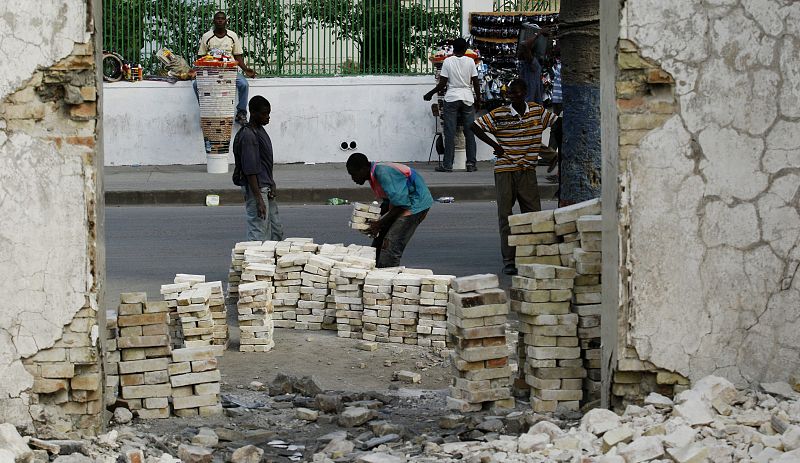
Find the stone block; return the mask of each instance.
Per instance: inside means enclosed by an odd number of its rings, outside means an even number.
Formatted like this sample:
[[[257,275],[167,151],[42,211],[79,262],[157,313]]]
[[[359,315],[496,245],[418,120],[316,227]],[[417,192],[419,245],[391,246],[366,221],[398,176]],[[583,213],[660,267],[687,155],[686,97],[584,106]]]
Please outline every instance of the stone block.
[[[457,278],[454,279],[451,284],[452,288],[457,292],[464,292],[475,291],[481,289],[495,288],[499,286],[499,281],[496,275],[492,274],[482,274],[480,275],[475,275]]]
[[[212,406],[219,403],[219,397],[215,394],[210,394],[208,395],[195,395],[183,397],[173,397],[173,408],[177,410],[181,409],[194,408],[205,406]]]
[[[157,324],[169,324],[169,317],[167,313],[152,313],[150,314],[124,316],[118,316],[117,323],[119,327],[134,326],[139,326]]]
[[[157,385],[122,386],[122,397],[126,399],[139,399],[157,397],[169,397],[171,394],[171,388],[169,384],[161,384]]]
[[[153,359],[149,359],[132,361],[122,362],[119,363],[119,370],[120,374],[142,373],[144,372],[160,370],[167,370],[170,362],[168,358],[155,358]]]
[[[146,292],[127,292],[120,294],[120,300],[122,304],[144,304],[147,300],[147,296]]]
[[[173,387],[178,387],[197,384],[217,382],[221,381],[221,375],[218,369],[210,371],[195,373],[189,373],[170,377],[170,382]]]

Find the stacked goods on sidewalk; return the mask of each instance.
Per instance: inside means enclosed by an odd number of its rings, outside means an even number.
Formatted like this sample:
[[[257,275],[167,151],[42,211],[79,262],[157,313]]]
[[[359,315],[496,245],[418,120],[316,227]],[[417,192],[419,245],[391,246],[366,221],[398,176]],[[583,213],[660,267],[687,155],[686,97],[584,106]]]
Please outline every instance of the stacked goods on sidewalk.
[[[362,339],[363,322],[362,318],[364,309],[362,294],[364,283],[369,269],[356,267],[351,263],[342,261],[335,264],[330,273],[329,286],[334,301],[337,336],[343,338]]]
[[[570,304],[576,272],[574,268],[536,264],[518,266],[518,276],[512,277],[512,306],[519,316],[522,339],[526,354],[522,371],[525,379],[531,390],[531,404],[535,412],[553,412],[560,407],[566,410],[579,410],[579,402],[583,398],[582,381],[586,374],[583,368],[577,332],[578,315],[570,312]]]
[[[297,303],[297,313],[295,329],[321,330],[325,320],[327,299],[329,292],[329,278],[330,272],[336,261],[326,256],[311,254],[304,265],[301,274],[300,298]],[[335,324],[335,318],[328,321]]]
[[[364,308],[362,318],[363,323],[362,332],[362,339],[369,341],[384,342],[390,342],[390,320],[392,305],[392,281],[400,270],[395,268],[391,269],[383,268],[372,270],[367,274],[364,282],[362,296]]]
[[[160,290],[161,295],[169,309],[169,333],[171,340],[171,344],[173,348],[179,348],[183,347],[183,337],[182,326],[179,319],[178,308],[178,299],[181,292],[191,289],[190,283],[186,282],[161,285]]]
[[[195,347],[211,345],[214,331],[214,322],[210,308],[210,302],[212,295],[212,286],[202,284],[199,280],[191,288],[180,293],[177,300],[178,304],[177,311],[183,337],[182,347]],[[176,281],[180,280],[176,276]]]
[[[118,370],[120,376],[121,396],[126,405],[141,418],[167,418],[170,414],[169,399],[173,393],[169,382],[168,366],[171,350],[169,335],[169,307],[164,301],[147,301],[146,292],[121,293],[117,319],[118,334],[117,347],[120,352],[120,360]]]
[[[275,312],[281,315],[282,322],[281,326],[298,328],[298,324],[308,323],[297,320],[298,310],[298,302],[300,298],[300,290],[302,282],[301,274],[304,266],[313,254],[309,252],[290,252],[278,256],[276,260],[276,270],[273,282],[274,288],[273,300]],[[309,309],[302,309],[303,313],[311,314]],[[275,252],[280,252],[281,248],[280,243]]]
[[[447,402],[447,407],[464,412],[479,411],[485,406],[494,406],[504,408],[514,408],[514,400],[511,396],[511,370],[509,366],[509,351],[506,341],[505,325],[508,312],[508,303],[505,291],[499,288],[499,282],[496,275],[487,274],[457,278],[452,281],[452,288],[449,293],[448,316],[448,330],[455,348],[451,358],[456,373]]]

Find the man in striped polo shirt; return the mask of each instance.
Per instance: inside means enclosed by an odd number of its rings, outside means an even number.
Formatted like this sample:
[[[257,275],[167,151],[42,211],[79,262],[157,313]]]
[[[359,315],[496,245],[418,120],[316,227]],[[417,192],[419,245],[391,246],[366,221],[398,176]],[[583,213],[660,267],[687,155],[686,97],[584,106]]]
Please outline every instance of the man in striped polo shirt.
[[[507,95],[511,102],[509,106],[500,107],[477,119],[473,124],[473,131],[476,137],[494,149],[495,161],[494,171],[502,254],[505,274],[512,275],[517,273],[515,262],[515,249],[507,244],[510,231],[508,216],[512,214],[513,205],[518,201],[522,213],[541,210],[536,173],[536,168],[541,150],[541,137],[544,129],[553,125],[558,118],[553,113],[534,102],[526,102],[527,86],[524,80],[516,79],[509,84]],[[488,134],[494,135],[494,140]]]

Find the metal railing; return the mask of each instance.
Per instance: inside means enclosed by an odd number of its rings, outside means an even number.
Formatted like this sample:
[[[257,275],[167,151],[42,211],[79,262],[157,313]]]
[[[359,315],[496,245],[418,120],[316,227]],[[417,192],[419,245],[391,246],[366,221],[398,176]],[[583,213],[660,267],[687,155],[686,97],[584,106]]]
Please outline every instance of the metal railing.
[[[461,31],[461,0],[103,0],[103,29],[105,49],[119,53],[129,62],[143,65],[145,73],[156,74],[161,68],[153,53],[164,46],[185,58],[190,64],[195,59],[201,35],[211,29],[214,12],[220,10],[227,12],[228,28],[241,36],[246,63],[260,75],[273,76],[320,76],[374,74],[424,74],[434,72],[427,57],[433,47],[441,41],[459,36]]]

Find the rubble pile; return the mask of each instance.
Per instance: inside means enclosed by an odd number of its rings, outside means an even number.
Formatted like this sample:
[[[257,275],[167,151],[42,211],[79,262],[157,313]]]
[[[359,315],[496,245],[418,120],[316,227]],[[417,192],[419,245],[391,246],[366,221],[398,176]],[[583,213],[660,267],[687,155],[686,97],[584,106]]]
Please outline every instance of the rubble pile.
[[[221,375],[217,367],[216,349],[212,346],[190,347],[173,350],[171,358],[172,362],[168,365],[169,381],[172,387],[172,404],[175,415],[180,417],[201,416],[210,416],[222,413],[222,407],[219,396]]]
[[[428,347],[445,348],[447,344],[447,306],[451,281],[456,277],[449,275],[423,275],[421,279],[420,295],[418,319],[416,328],[418,345]]]
[[[240,352],[267,352],[274,347],[273,333],[274,329],[272,318],[273,309],[272,288],[265,280],[239,284],[239,296],[237,307],[240,335]]]
[[[369,227],[369,222],[377,220],[380,218],[380,206],[371,204],[355,202],[357,203],[353,203],[353,209],[351,218],[349,224],[350,228],[351,228],[365,234]]]
[[[518,276],[512,277],[511,303],[519,318],[519,329],[525,349],[525,358],[519,358],[524,365],[522,371],[531,391],[531,404],[534,411],[542,413],[551,413],[559,409],[576,411],[580,409],[580,401],[583,397],[582,379],[587,375],[583,365],[577,332],[578,316],[570,311],[570,302],[573,296],[572,290],[576,273],[575,269],[566,267],[536,264],[518,266]]]
[[[147,301],[146,292],[121,293],[117,319],[118,334],[117,343],[121,360],[118,364],[118,371],[120,376],[121,396],[130,410],[135,411],[140,418],[168,418],[170,414],[169,399],[173,393],[169,382],[168,366],[171,350],[169,335],[169,305],[163,301]]]
[[[499,282],[496,275],[487,274],[456,278],[452,281],[447,314],[448,331],[453,339],[454,350],[452,358],[455,374],[447,402],[447,407],[464,412],[480,411],[484,405],[502,408],[513,408],[515,403],[511,395],[511,371],[509,367],[509,350],[506,343],[505,323],[508,312],[508,303],[505,291],[499,288]]]

